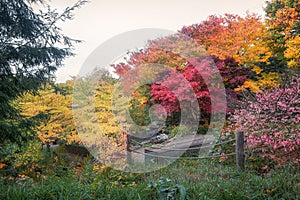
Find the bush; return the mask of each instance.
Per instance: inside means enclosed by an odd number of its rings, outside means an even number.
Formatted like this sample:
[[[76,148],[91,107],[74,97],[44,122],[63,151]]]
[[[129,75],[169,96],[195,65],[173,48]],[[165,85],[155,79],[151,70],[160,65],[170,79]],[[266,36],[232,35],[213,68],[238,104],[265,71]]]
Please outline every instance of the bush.
[[[258,167],[261,169],[267,170],[271,167],[276,167],[288,164],[300,164],[300,128],[299,124],[300,118],[300,101],[299,97],[300,87],[300,79],[297,75],[290,78],[289,81],[281,85],[281,87],[270,90],[265,90],[261,93],[256,94],[256,97],[252,100],[247,99],[241,103],[241,107],[234,112],[232,119],[235,123],[228,128],[232,131],[239,129],[244,131],[246,137],[248,157],[250,163],[255,164],[254,167]]]

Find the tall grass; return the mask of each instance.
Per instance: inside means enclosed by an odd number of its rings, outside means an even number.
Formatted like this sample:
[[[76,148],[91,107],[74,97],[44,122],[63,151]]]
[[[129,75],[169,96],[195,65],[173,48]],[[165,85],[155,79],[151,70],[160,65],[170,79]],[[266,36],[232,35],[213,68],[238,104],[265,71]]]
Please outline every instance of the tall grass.
[[[196,200],[199,199],[300,199],[300,168],[283,168],[276,171],[272,171],[265,175],[258,174],[253,171],[247,171],[241,172],[236,170],[235,166],[225,165],[213,161],[193,160],[187,161],[181,160],[174,163],[163,169],[154,172],[143,174],[134,174],[126,173],[107,168],[101,171],[95,172],[92,165],[87,165],[81,171],[71,170],[64,176],[58,176],[54,174],[47,175],[38,182],[34,183],[29,181],[17,184],[2,178],[0,188],[0,199],[86,199],[121,199],[160,199],[155,189],[146,186],[150,183],[155,183],[162,177],[171,179],[170,185],[180,184],[186,188],[186,199]]]

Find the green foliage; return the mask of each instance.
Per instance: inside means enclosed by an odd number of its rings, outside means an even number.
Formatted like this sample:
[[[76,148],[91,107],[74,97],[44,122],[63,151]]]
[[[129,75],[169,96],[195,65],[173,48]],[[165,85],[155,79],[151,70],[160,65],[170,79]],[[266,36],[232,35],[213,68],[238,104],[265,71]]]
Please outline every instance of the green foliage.
[[[226,166],[210,161],[195,161],[177,161],[166,168],[153,172],[145,174],[132,174],[104,168],[98,172],[95,172],[92,165],[87,165],[80,169],[69,169],[67,173],[62,174],[58,176],[53,173],[41,178],[40,182],[32,184],[32,179],[23,177],[13,181],[6,179],[0,178],[0,199],[104,199],[102,200],[110,199],[152,199],[157,200],[161,199],[156,189],[161,187],[170,190],[177,189],[176,199],[180,199],[180,187],[184,195],[183,186],[186,190],[185,200],[205,199],[299,199],[300,189],[300,180],[299,167],[282,169],[275,171],[271,171],[263,176],[257,174],[250,171],[240,172],[233,166]],[[173,180],[169,183],[166,178],[159,183],[160,177],[169,177]],[[147,187],[156,183],[156,188],[154,188]]]
[[[185,126],[178,126],[174,127],[172,130],[171,128],[171,132],[169,136],[170,137],[172,137],[179,136],[187,134],[187,135],[190,134],[191,134],[189,128]]]
[[[29,132],[30,120],[25,118],[19,114],[19,108],[12,101],[21,96],[26,92],[35,92],[40,86],[40,85],[53,76],[57,68],[62,65],[62,61],[68,56],[72,56],[71,49],[74,43],[80,41],[74,40],[62,34],[60,28],[56,25],[60,21],[64,21],[73,18],[71,14],[74,9],[79,7],[85,3],[85,0],[79,1],[72,7],[67,9],[62,13],[57,13],[49,8],[47,12],[35,12],[32,8],[32,3],[41,2],[33,0],[28,3],[23,0],[2,0],[0,3],[0,27],[1,31],[0,42],[0,125],[0,144],[7,140],[13,142],[20,142],[25,139]]]
[[[300,13],[300,5],[299,1],[295,0],[272,0],[267,2],[267,5],[265,9],[266,15],[266,24],[269,32],[269,36],[266,39],[270,48],[271,48],[273,55],[272,57],[278,61],[276,65],[282,65],[286,68],[287,66],[291,67],[295,69],[299,68],[299,57],[300,55],[298,50],[299,48],[299,43],[300,25],[299,21]]]
[[[132,97],[130,103],[129,111],[130,115],[135,123],[140,126],[146,126],[151,123],[151,120],[149,115],[149,111],[150,105],[148,101],[149,101],[150,97],[150,93],[149,89],[150,87],[149,85],[145,85],[140,87],[132,94]]]
[[[6,167],[3,168],[4,172],[4,174],[9,174],[12,176],[18,176],[18,174],[26,175],[35,178],[37,177],[37,173],[39,170],[41,166],[40,164],[44,161],[45,157],[42,151],[42,147],[39,141],[37,140],[33,140],[28,142],[21,147],[17,145],[5,146],[4,147],[1,151],[1,158],[0,162],[5,164]]]
[[[215,159],[219,161],[220,162],[226,164],[235,164],[235,157],[229,157],[225,155],[233,153],[235,152],[235,144],[234,146],[235,140],[235,133],[229,130],[226,130],[225,128],[221,134],[217,140],[216,139],[216,144],[211,151],[211,154],[214,155],[224,155]],[[231,142],[228,142],[229,141]]]
[[[171,179],[161,177],[157,182],[152,183],[148,184],[148,188],[152,188],[156,189],[160,199],[164,199],[169,200],[175,199],[175,194],[178,193],[179,193],[180,197],[180,200],[184,200],[186,195],[186,190],[184,186],[178,184],[170,186]]]

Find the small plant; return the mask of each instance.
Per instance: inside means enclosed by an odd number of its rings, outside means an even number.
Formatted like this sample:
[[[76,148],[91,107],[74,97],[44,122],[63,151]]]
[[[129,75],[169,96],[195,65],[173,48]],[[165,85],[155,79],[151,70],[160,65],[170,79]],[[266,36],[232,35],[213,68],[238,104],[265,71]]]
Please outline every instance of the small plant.
[[[160,199],[167,200],[171,200],[175,199],[176,194],[179,193],[180,195],[180,200],[184,200],[186,195],[186,190],[184,186],[178,184],[174,185],[172,185],[170,184],[172,180],[168,178],[164,178],[162,177],[156,182],[155,182],[148,184],[148,188],[152,188],[156,189]]]
[[[172,138],[178,136],[190,134],[190,131],[188,127],[184,126],[178,126],[174,127],[171,131],[171,133],[170,137]]]
[[[234,142],[235,137],[235,133],[229,130],[224,129],[219,137],[216,141],[216,144],[210,152],[212,154],[210,155],[219,156],[221,155],[217,160],[222,163],[226,161],[226,164],[233,164],[234,160],[234,157],[231,157],[231,158],[225,155],[235,152],[235,144],[234,146],[235,140]]]

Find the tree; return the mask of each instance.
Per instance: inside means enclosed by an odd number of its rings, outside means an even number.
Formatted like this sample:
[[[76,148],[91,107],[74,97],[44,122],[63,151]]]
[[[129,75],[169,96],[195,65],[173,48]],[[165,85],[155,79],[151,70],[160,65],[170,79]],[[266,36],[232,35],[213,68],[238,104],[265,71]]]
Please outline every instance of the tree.
[[[41,84],[53,76],[57,68],[62,65],[62,61],[68,56],[74,55],[71,52],[73,44],[81,41],[72,39],[62,34],[60,29],[57,25],[57,22],[72,19],[72,11],[87,2],[84,0],[80,0],[72,7],[65,9],[63,13],[59,14],[55,10],[51,10],[48,5],[48,12],[35,12],[32,7],[32,4],[37,3],[46,4],[41,0],[2,0],[0,3],[0,28],[1,32],[0,41],[0,130],[0,143],[3,143],[4,141],[19,142],[26,139],[31,119],[23,118],[20,114],[20,108],[12,101],[21,96],[26,92],[33,92],[37,90]]]
[[[94,102],[95,106],[95,112],[99,123],[103,133],[108,136],[110,137],[119,139],[120,128],[119,128],[113,112],[112,103],[112,96],[114,89],[114,83],[116,82],[113,78],[109,77],[102,77],[103,80],[101,82],[97,88],[95,94],[95,98]]]
[[[208,19],[199,24],[183,27],[180,32],[189,36],[197,41],[201,45],[211,54],[223,59],[227,57],[232,57],[241,65],[245,65],[252,68],[256,62],[266,62],[270,55],[268,47],[264,44],[263,40],[266,30],[264,25],[259,16],[249,14],[244,18],[237,15],[226,14],[223,16],[209,16]]]
[[[92,155],[107,165],[114,164],[121,162],[121,166],[124,166],[124,159],[115,158],[116,154],[123,152],[124,154],[124,146],[122,146],[124,141],[121,134],[122,133],[120,124],[126,119],[120,118],[115,111],[126,111],[126,107],[121,106],[125,104],[122,100],[123,98],[119,96],[119,93],[115,91],[116,87],[114,84],[116,83],[116,79],[112,78],[108,71],[101,69],[96,69],[95,71],[87,76],[81,77],[77,77],[74,89],[73,101],[77,106],[73,109],[74,115],[74,120],[76,124],[76,129],[81,141],[88,149]],[[115,105],[116,98],[118,99],[116,103],[121,103],[122,105]],[[118,97],[114,97],[116,94]]]
[[[237,61],[240,66],[244,66],[250,69],[252,69],[251,80],[246,81],[242,88],[249,88],[251,91],[256,92],[260,91],[260,88],[268,86],[269,87],[278,86],[279,77],[278,74],[283,66],[278,64],[276,58],[272,57],[272,52],[266,40],[269,33],[259,16],[249,14],[244,18],[237,15],[226,14],[223,16],[209,16],[208,19],[198,24],[187,26],[182,28],[181,32],[193,38],[211,54],[223,59],[227,57],[232,57]]]
[[[240,67],[236,61],[232,58],[228,57],[221,59],[216,56],[208,56],[204,49],[199,45],[182,34],[178,34],[150,41],[145,49],[132,53],[126,63],[121,63],[113,66],[118,74],[124,80],[124,94],[131,90],[135,105],[132,110],[135,122],[140,125],[149,124],[149,107],[158,103],[164,107],[166,112],[161,114],[169,116],[167,121],[175,125],[180,122],[180,114],[184,110],[188,110],[191,118],[195,119],[199,117],[202,123],[209,123],[211,111],[211,106],[212,96],[216,96],[213,102],[221,102],[222,95],[210,95],[211,92],[218,93],[219,86],[213,86],[208,89],[208,85],[213,85],[219,81],[214,81],[220,71],[226,89],[228,100],[232,97],[236,99],[236,93],[234,89],[242,85],[248,78],[250,70],[244,67]],[[199,112],[192,105],[199,105],[202,116],[198,116]],[[227,107],[220,103],[218,108]],[[208,77],[205,82],[203,77]],[[133,93],[132,88],[135,88]],[[214,70],[213,66],[216,66]]]
[[[39,138],[43,143],[50,142],[56,139],[60,139],[67,143],[79,143],[80,141],[77,135],[75,125],[73,120],[72,103],[72,88],[74,83],[74,79],[63,84],[55,84],[51,82],[41,89],[34,95],[27,93],[22,97],[18,99],[18,103],[22,106],[22,115],[25,117],[31,117],[39,115],[44,117],[40,117],[40,123],[37,127],[33,129],[37,134]]]
[[[272,57],[276,57],[279,62],[284,65],[295,69],[299,68],[300,54],[299,50],[300,44],[299,33],[300,35],[300,24],[299,20],[300,16],[300,4],[298,0],[272,0],[267,2],[267,5],[265,9],[266,15],[266,23],[269,33],[268,42],[269,46],[272,50]]]
[[[208,69],[205,62],[209,63],[209,60],[205,60],[201,62],[194,62],[188,61],[186,69],[180,73],[188,82],[188,84],[179,84],[177,77],[176,72],[172,75],[159,84],[153,84],[151,87],[151,101],[158,102],[164,106],[170,113],[180,112],[180,109],[188,109],[190,106],[190,104],[186,104],[187,108],[182,107],[185,105],[179,106],[177,97],[173,93],[181,94],[186,102],[190,102],[193,100],[188,93],[189,89],[188,88],[192,86],[194,92],[195,92],[201,113],[200,121],[209,122],[210,115],[212,111],[211,110],[212,93],[214,92],[215,87],[212,87],[210,92],[207,85],[202,77],[204,73],[208,73],[210,77],[214,77],[214,72],[205,70]],[[215,56],[212,56],[212,59],[216,65],[223,79],[223,80],[227,95],[227,103],[229,106],[232,102],[232,100],[237,98],[237,95],[234,91],[235,88],[243,84],[248,78],[249,70],[244,68],[240,68],[233,58],[227,58],[222,60]],[[198,66],[203,69],[200,74],[196,68],[197,64]],[[174,91],[172,91],[163,85],[166,85]],[[216,102],[222,102],[214,97]],[[225,106],[220,104],[220,107]],[[228,106],[228,112],[230,109]],[[190,112],[194,112],[192,109]]]

